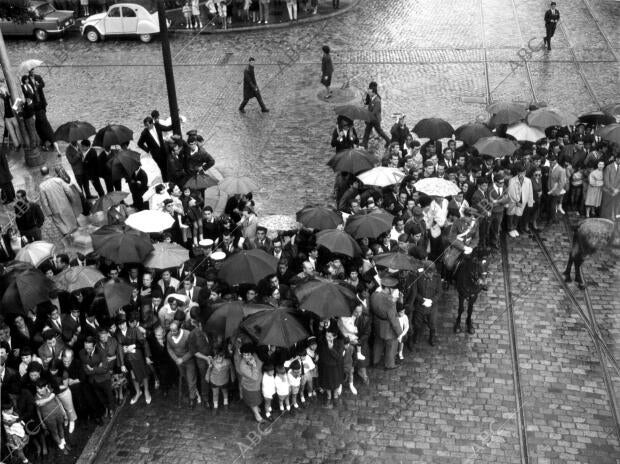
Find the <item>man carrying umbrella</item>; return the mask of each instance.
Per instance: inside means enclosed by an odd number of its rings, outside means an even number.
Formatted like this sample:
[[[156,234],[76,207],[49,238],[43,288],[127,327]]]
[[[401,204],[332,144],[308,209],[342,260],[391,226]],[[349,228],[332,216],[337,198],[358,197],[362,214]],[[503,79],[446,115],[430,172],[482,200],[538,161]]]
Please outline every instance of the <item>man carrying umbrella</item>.
[[[367,93],[364,102],[368,106],[368,110],[373,114],[373,119],[367,122],[364,133],[362,142],[362,146],[367,149],[368,147],[368,143],[371,131],[374,128],[378,135],[385,140],[385,147],[389,146],[390,139],[386,133],[381,129],[381,97],[377,94],[378,84],[372,80],[369,85]]]
[[[87,198],[92,199],[88,183],[91,181],[97,193],[101,197],[105,195],[104,191],[99,179],[99,175],[97,157],[97,153],[95,149],[91,147],[91,141],[85,139],[80,142],[80,150],[83,155],[83,163],[84,187]]]

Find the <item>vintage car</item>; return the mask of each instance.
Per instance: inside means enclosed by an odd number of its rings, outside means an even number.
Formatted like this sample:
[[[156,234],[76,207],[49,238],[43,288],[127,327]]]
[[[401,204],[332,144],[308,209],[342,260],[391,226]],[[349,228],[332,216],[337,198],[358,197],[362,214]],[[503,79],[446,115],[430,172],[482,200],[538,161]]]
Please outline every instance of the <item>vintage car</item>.
[[[129,3],[118,3],[110,7],[107,12],[91,15],[83,21],[80,27],[81,33],[85,38],[91,42],[96,42],[101,39],[109,37],[132,36],[138,36],[142,42],[149,43],[154,35],[160,32],[158,15],[157,11],[150,12],[144,7],[140,5]]]
[[[46,41],[50,35],[58,36],[74,25],[74,11],[56,10],[50,3],[43,1],[32,1],[29,3],[28,9],[24,15],[24,20],[0,18],[0,30],[4,36],[33,36],[40,41]]]

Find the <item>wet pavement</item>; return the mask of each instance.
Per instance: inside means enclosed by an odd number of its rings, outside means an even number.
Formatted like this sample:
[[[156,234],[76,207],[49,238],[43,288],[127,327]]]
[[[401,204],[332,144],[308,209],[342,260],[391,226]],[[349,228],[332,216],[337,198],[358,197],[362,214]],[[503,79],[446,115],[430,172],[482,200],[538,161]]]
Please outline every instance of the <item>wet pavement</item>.
[[[455,126],[487,116],[484,110],[487,100],[542,101],[578,114],[618,100],[619,1],[591,0],[558,3],[562,18],[549,52],[540,49],[545,4],[534,0],[401,0],[365,0],[354,10],[329,20],[287,29],[209,36],[173,35],[171,44],[181,114],[189,118],[183,130],[196,128],[206,137],[208,148],[225,174],[250,175],[260,186],[256,198],[259,214],[293,213],[307,202],[329,202],[333,176],[325,163],[332,153],[328,140],[335,120],[331,104],[319,99],[321,46],[327,43],[333,51],[338,102],[359,102],[369,80],[377,80],[384,103],[384,129],[390,129],[392,112],[405,112],[411,128],[420,117],[443,117]],[[508,244],[512,270],[515,335],[521,377],[522,411],[517,409],[502,270],[499,258],[492,259],[490,290],[481,297],[475,317],[478,328],[474,336],[451,333],[457,297],[450,290],[441,303],[441,345],[431,349],[424,340],[396,372],[372,371],[370,387],[360,387],[357,398],[346,392],[342,406],[330,411],[314,406],[277,420],[269,430],[258,431],[245,408],[236,403],[225,413],[213,418],[208,411],[176,409],[175,401],[156,398],[151,406],[127,407],[99,455],[100,463],[225,463],[230,462],[275,463],[466,462],[615,463],[620,455],[619,433],[611,413],[609,396],[620,391],[620,377],[610,364],[613,392],[604,384],[602,368],[592,342],[533,240],[522,237]],[[167,104],[159,41],[147,45],[131,39],[90,44],[75,36],[61,42],[8,41],[11,62],[38,57],[51,66],[43,70],[49,104],[48,115],[53,127],[70,119],[86,119],[98,127],[110,122],[124,123],[139,134],[143,117],[156,107],[164,114]],[[585,266],[593,285],[588,289],[603,338],[616,358],[620,357],[619,278],[618,251],[594,258]],[[249,55],[256,57],[256,76],[270,113],[263,115],[253,101],[244,116],[237,113],[242,91],[242,71]],[[543,234],[557,263],[562,267],[568,234],[556,225]],[[11,159],[16,188],[36,189],[37,176],[19,160]],[[525,433],[517,427],[517,416],[522,413]],[[528,459],[522,460],[524,436]]]

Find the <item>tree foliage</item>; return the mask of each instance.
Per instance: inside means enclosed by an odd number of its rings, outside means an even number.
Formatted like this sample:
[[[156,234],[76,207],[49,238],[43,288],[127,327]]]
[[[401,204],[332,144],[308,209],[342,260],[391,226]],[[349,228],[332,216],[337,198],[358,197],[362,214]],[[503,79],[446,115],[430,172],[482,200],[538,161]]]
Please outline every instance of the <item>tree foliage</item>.
[[[19,23],[23,23],[36,18],[35,16],[29,8],[30,6],[30,0],[0,0],[0,18],[12,21]]]

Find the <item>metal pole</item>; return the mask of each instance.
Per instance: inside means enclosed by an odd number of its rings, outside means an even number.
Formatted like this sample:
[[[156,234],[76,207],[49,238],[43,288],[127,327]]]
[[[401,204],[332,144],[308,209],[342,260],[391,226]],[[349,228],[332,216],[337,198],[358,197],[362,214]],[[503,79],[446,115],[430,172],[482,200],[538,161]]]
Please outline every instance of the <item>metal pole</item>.
[[[157,0],[158,17],[160,30],[160,36],[162,47],[163,60],[168,98],[169,104],[169,108],[173,130],[175,134],[181,135],[181,130],[178,105],[176,93],[170,48],[168,34],[165,6],[163,0]]]
[[[13,73],[5,43],[0,30],[0,62],[11,98],[13,105],[16,100],[22,97],[20,88],[13,78]],[[21,116],[17,116],[17,112],[15,112],[19,124],[20,134],[23,142],[22,145],[26,164],[31,167],[43,164],[44,160],[37,148],[31,146],[31,141],[25,126],[25,124]],[[21,154],[21,150],[17,154]]]

